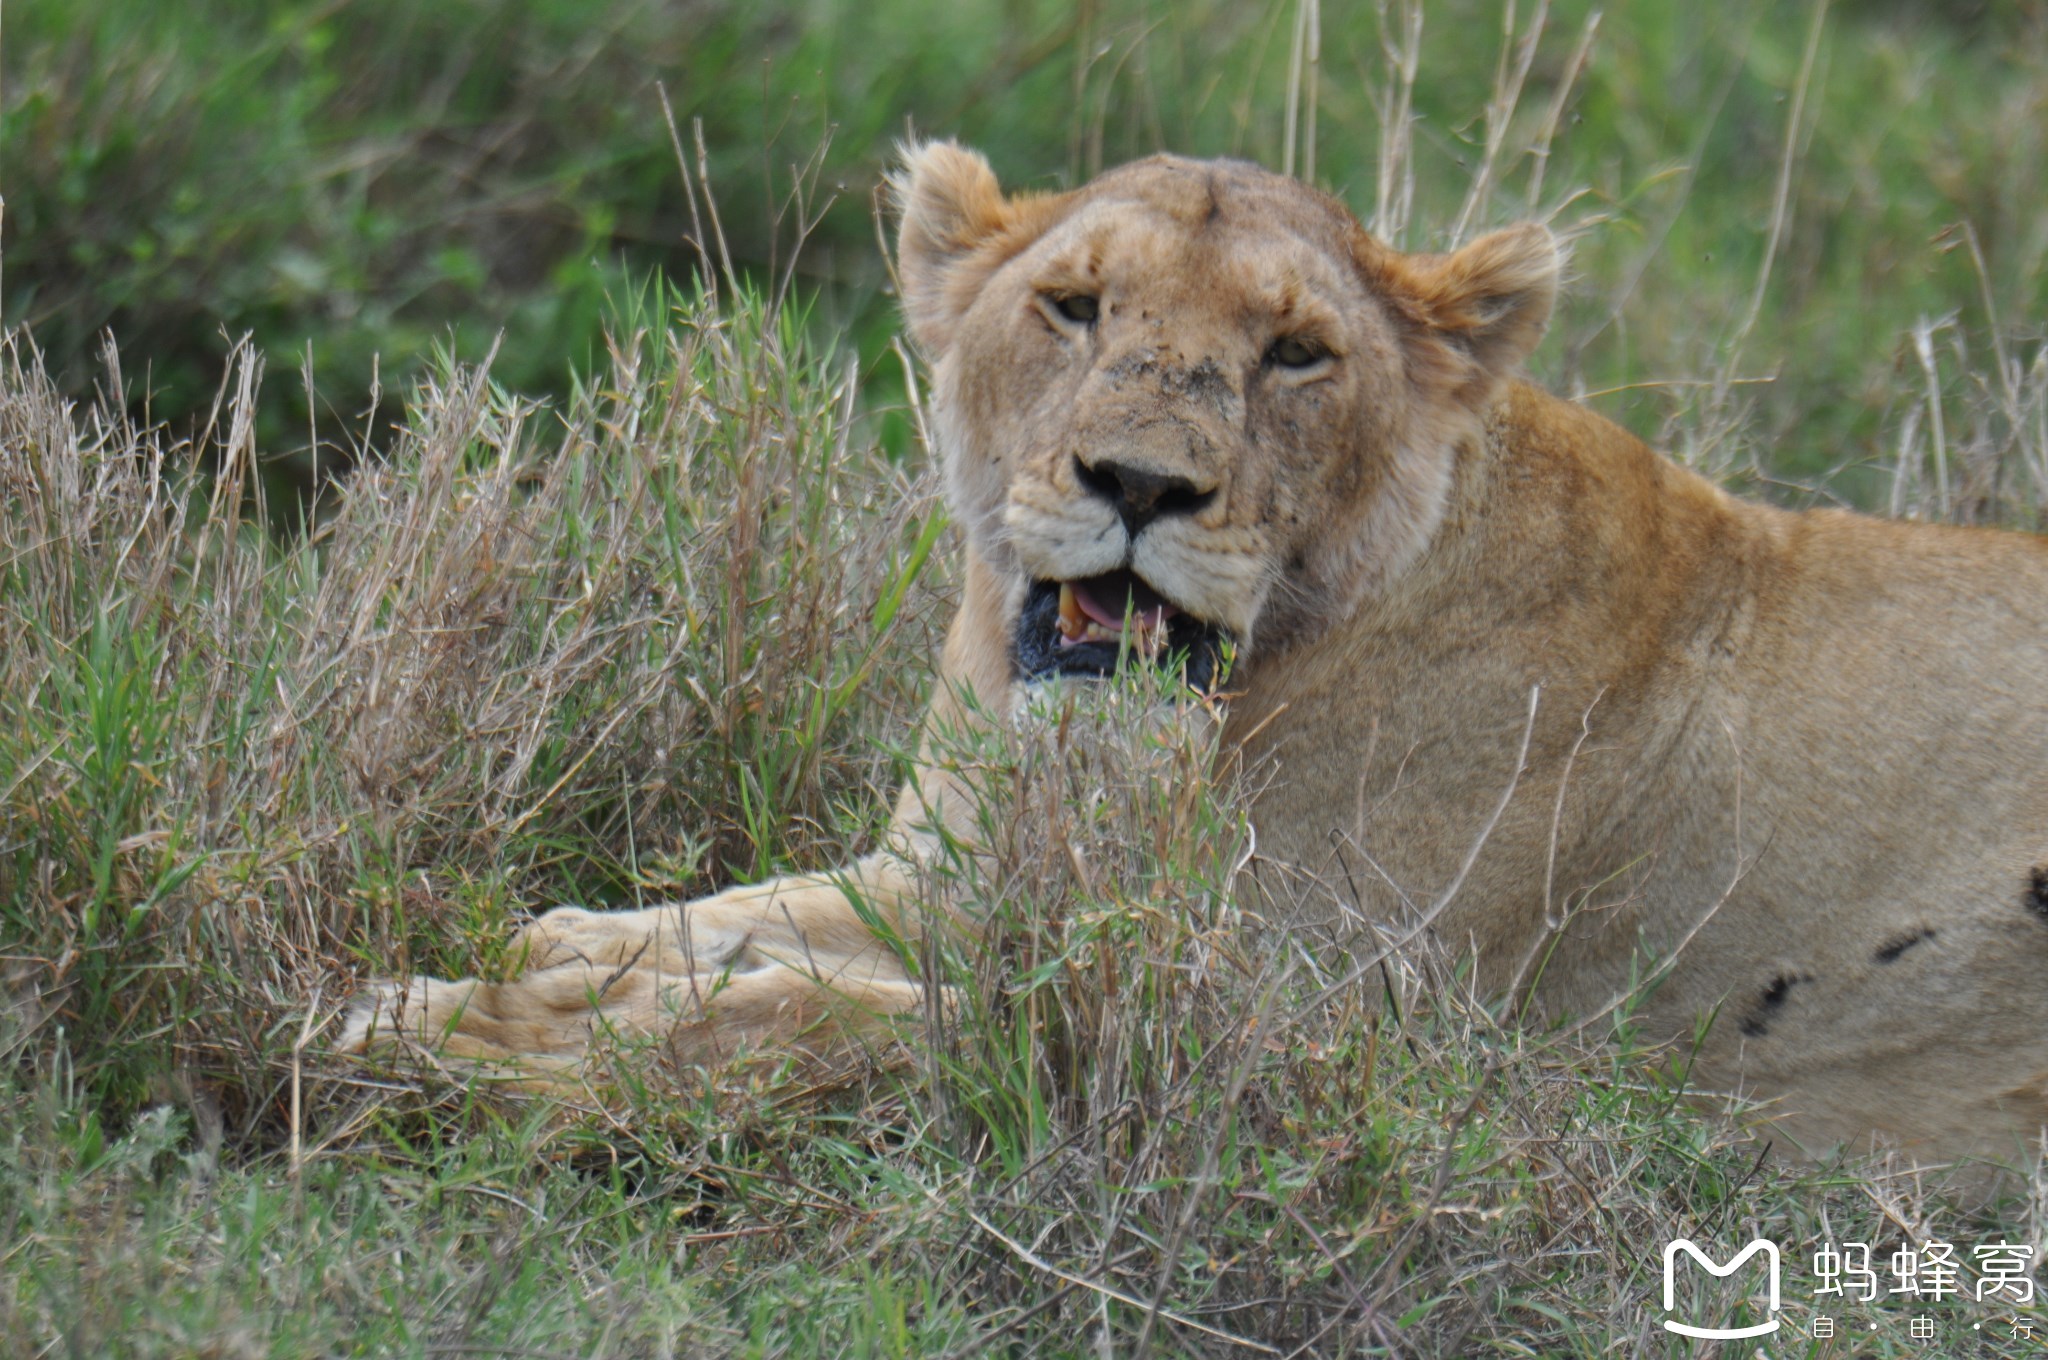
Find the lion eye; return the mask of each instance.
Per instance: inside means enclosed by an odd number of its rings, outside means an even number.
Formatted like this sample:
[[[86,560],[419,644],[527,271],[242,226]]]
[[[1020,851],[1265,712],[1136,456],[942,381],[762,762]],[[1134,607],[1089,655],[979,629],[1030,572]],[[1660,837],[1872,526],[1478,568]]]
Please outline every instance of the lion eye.
[[[1099,302],[1096,297],[1080,294],[1054,296],[1051,300],[1056,310],[1067,320],[1082,325],[1092,325],[1099,317]]]
[[[1267,353],[1267,362],[1272,365],[1297,369],[1311,367],[1328,357],[1329,351],[1313,341],[1298,337],[1286,337],[1274,342]]]

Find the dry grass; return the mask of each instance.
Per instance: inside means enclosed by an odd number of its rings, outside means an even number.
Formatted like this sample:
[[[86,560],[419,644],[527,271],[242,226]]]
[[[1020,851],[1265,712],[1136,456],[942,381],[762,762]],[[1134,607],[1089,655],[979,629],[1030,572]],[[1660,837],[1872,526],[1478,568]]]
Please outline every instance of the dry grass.
[[[317,995],[332,1003],[365,968],[488,968],[510,912],[527,903],[681,893],[791,857],[810,862],[840,854],[894,774],[887,747],[917,709],[930,597],[921,575],[937,509],[903,473],[848,441],[846,370],[757,333],[759,312],[696,310],[622,343],[605,383],[560,418],[495,390],[480,370],[455,371],[419,391],[405,435],[308,537],[278,545],[245,514],[257,358],[243,354],[208,439],[197,449],[55,399],[21,340],[9,347],[1,421],[0,765],[7,837],[0,865],[13,995],[37,1009],[31,1030],[62,1016],[80,1078],[118,1106],[133,1107],[147,1070],[185,1069],[259,1101],[272,1083],[280,1042]]]

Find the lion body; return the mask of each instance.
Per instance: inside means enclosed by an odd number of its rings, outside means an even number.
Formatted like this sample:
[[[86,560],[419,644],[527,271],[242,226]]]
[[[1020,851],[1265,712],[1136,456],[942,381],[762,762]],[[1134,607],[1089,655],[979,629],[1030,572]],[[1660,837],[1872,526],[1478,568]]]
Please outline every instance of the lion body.
[[[1398,922],[1405,909],[1386,879],[1424,903],[1454,881],[1475,844],[1479,853],[1433,928],[1453,948],[1471,948],[1491,990],[1526,982],[1547,1011],[1585,1015],[1616,1003],[1660,957],[1676,957],[1638,1016],[1650,1034],[1684,1037],[1716,1011],[1693,1066],[1696,1084],[1771,1097],[1779,1130],[1811,1150],[1876,1131],[1941,1152],[2019,1153],[2048,1113],[2048,905],[2034,875],[2048,857],[2048,543],[2024,535],[1884,522],[1834,511],[1790,513],[1730,498],[1595,415],[1524,386],[1502,402],[1450,518],[1473,534],[1328,639],[1267,676],[1251,665],[1232,716],[1273,769],[1256,813],[1265,852],[1358,887],[1366,915]],[[1386,878],[1343,867],[1344,849],[1370,855]]]
[[[1333,199],[1251,167],[1156,157],[1065,196],[1005,199],[977,156],[940,144],[915,151],[901,183],[906,312],[933,365],[940,445],[966,560],[964,596],[940,662],[938,712],[951,721],[971,693],[996,712],[1017,683],[1027,592],[1135,578],[1236,643],[1225,742],[1263,770],[1253,814],[1262,854],[1317,891],[1268,892],[1263,912],[1337,912],[1472,955],[1481,984],[1560,1014],[1596,1014],[1639,991],[1637,1019],[1658,1035],[1699,1040],[1695,1083],[1768,1097],[1776,1127],[1804,1148],[1882,1135],[1930,1155],[2023,1153],[2048,1112],[2048,542],[2029,536],[1777,509],[1734,499],[1593,413],[1512,378],[1547,321],[1560,260],[1546,231],[1516,228],[1442,257],[1401,256],[1375,243]],[[369,1043],[378,1020],[462,1056],[574,1067],[601,1013],[611,1027],[660,1034],[687,1060],[742,1042],[827,1047],[923,997],[867,920],[903,902],[934,813],[960,831],[970,794],[933,768],[904,794],[891,846],[851,868],[866,916],[840,876],[780,880],[645,913],[553,912],[532,927],[535,967],[513,983],[389,983],[358,1013],[348,1044]],[[1061,665],[1088,652],[1054,636],[1045,652]]]

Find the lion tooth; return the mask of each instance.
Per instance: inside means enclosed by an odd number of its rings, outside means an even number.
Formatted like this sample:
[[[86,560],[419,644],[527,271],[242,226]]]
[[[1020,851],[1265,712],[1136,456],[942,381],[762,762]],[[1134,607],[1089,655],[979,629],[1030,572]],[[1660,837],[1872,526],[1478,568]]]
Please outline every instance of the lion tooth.
[[[1079,603],[1071,583],[1062,583],[1060,587],[1057,626],[1063,637],[1071,642],[1082,635],[1089,620]]]
[[[1087,624],[1083,634],[1083,640],[1091,642],[1107,642],[1119,640],[1121,630],[1110,628],[1091,619]]]
[[[1071,583],[1060,583],[1056,628],[1062,646],[1073,646],[1085,643],[1119,643],[1124,635],[1121,623],[1105,623],[1094,617],[1082,603],[1077,590]]]

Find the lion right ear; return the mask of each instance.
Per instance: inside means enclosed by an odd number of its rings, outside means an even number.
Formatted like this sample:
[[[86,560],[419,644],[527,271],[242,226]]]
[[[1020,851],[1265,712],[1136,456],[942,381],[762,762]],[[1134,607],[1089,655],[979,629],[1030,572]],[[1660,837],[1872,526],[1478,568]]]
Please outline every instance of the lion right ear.
[[[915,341],[935,358],[950,347],[955,326],[994,269],[1037,235],[1047,218],[1046,208],[1057,200],[1035,197],[1006,199],[985,157],[948,140],[905,144],[900,148],[901,166],[888,177],[891,198],[901,217],[898,239],[898,272],[906,317]]]

